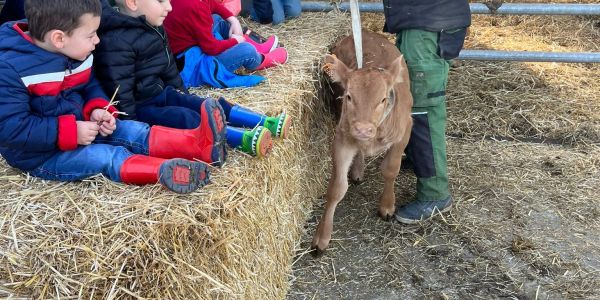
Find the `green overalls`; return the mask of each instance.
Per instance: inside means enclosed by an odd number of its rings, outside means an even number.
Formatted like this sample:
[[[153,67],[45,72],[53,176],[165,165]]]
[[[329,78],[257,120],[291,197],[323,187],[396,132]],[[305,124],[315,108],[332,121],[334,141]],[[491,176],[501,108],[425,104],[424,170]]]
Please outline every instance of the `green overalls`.
[[[448,179],[445,132],[446,128],[446,107],[445,94],[450,63],[438,55],[438,41],[439,33],[415,29],[406,29],[397,33],[397,41],[396,45],[403,54],[408,67],[411,83],[411,90],[413,97],[413,117],[414,123],[411,138],[406,150],[408,158],[414,166],[414,170],[417,177],[417,201],[434,201],[447,199],[450,195]]]

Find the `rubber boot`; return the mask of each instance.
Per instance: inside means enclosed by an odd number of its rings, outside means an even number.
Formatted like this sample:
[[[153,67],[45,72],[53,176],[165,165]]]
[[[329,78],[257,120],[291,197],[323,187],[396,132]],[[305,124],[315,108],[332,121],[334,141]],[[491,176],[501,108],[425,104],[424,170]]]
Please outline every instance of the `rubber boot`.
[[[141,155],[133,155],[126,160],[121,167],[120,172],[121,182],[128,184],[134,184],[139,185],[160,183],[167,188],[177,193],[190,193],[207,184],[210,182],[210,173],[207,165],[201,162],[191,161],[183,159],[166,159]]]
[[[223,109],[229,125],[239,127],[253,128],[257,126],[262,126],[268,129],[274,137],[286,138],[288,136],[291,123],[291,117],[284,112],[277,117],[271,117],[252,111],[249,109],[239,105],[231,103],[221,97],[218,101]]]
[[[267,54],[271,52],[277,48],[278,46],[278,37],[274,35],[271,36],[263,42],[256,42],[253,38],[248,35],[244,35],[245,40],[252,45],[253,45],[257,52],[261,54]]]
[[[150,128],[149,147],[149,155],[154,157],[169,158],[184,158],[190,160],[199,160],[216,166],[220,166],[226,161],[226,127],[224,123],[225,117],[224,112],[216,100],[208,98],[202,103],[201,110],[201,118],[199,127],[192,129],[178,129],[161,126],[154,126]]]
[[[288,59],[288,53],[286,49],[284,48],[275,48],[274,50],[268,53],[264,54],[262,54],[263,56],[263,60],[261,64],[255,69],[258,70],[262,70],[268,68],[274,67],[278,65],[281,65],[286,63]]]
[[[272,136],[270,131],[261,126],[259,126],[252,130],[227,126],[227,142],[231,147],[253,156],[264,157],[268,155],[272,149]]]

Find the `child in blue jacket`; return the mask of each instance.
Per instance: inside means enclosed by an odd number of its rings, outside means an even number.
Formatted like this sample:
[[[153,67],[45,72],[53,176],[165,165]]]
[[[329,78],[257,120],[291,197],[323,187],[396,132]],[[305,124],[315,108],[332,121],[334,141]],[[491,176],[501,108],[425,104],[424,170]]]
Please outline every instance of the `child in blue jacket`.
[[[115,119],[114,114],[118,112],[108,101],[106,95],[91,74],[93,58],[90,54],[99,41],[96,31],[100,23],[101,6],[99,0],[27,0],[24,11],[29,22],[8,22],[0,27],[0,118],[0,153],[10,165],[43,179],[63,181],[80,180],[100,173],[114,181],[132,184],[150,184],[159,182],[177,193],[189,193],[209,182],[209,172],[207,164],[192,160],[216,161],[224,157],[224,113],[216,101],[205,101],[201,107],[202,121],[196,129],[182,130],[156,126],[151,128],[146,124],[134,121],[122,121]]]

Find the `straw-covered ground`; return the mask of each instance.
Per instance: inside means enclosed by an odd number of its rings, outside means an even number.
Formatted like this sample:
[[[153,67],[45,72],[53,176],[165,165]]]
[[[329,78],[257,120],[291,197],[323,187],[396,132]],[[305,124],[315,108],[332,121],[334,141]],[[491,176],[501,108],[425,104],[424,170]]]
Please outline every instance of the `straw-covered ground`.
[[[455,201],[452,212],[427,223],[411,226],[381,220],[376,216],[377,202],[383,187],[378,170],[378,159],[371,161],[364,182],[351,187],[336,211],[332,244],[322,258],[313,258],[308,251],[317,221],[323,211],[320,205],[309,220],[294,263],[288,299],[599,299],[600,293],[600,64],[582,64],[487,62],[458,62],[451,70],[448,94],[448,153],[451,187]],[[480,49],[559,51],[600,51],[600,17],[504,16],[475,16],[466,48]],[[405,203],[414,197],[415,178],[412,171],[402,171],[397,181],[398,202]],[[381,15],[363,14],[363,26],[378,32],[384,23]]]
[[[223,169],[213,169],[212,184],[198,192],[182,196],[169,192],[157,185],[138,187],[114,183],[100,176],[77,183],[63,183],[44,181],[27,176],[0,160],[0,297],[54,299],[78,298],[229,299],[283,299],[289,286],[289,275],[295,248],[308,212],[324,187],[327,165],[323,164],[331,135],[331,126],[326,126],[329,116],[323,112],[323,104],[315,97],[317,65],[340,30],[338,26],[314,26],[345,22],[346,16],[320,13],[307,15],[275,29],[257,28],[259,32],[279,34],[291,54],[288,64],[263,72],[269,80],[256,88],[219,91],[202,89],[193,91],[201,95],[224,96],[252,108],[272,115],[285,110],[295,118],[290,139],[276,141],[272,154],[266,159],[257,159],[232,151]]]

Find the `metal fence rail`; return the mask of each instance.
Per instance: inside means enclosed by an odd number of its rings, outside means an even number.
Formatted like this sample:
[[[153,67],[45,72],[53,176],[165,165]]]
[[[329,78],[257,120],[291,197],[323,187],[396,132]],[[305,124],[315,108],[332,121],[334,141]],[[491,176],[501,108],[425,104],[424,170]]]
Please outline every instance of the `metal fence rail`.
[[[458,58],[464,60],[508,61],[551,62],[584,63],[600,63],[600,53],[592,52],[551,52],[517,51],[477,50],[462,50]],[[552,3],[544,4],[537,3],[533,4],[527,3],[505,3],[493,12],[484,4],[480,3],[470,3],[471,13],[478,14],[525,15],[600,15],[600,4],[556,4]],[[350,4],[347,2],[338,3],[332,2],[318,2],[301,2],[302,11],[330,11],[336,9],[343,11],[350,11]],[[383,3],[359,3],[359,10],[362,12],[383,12]]]
[[[534,62],[555,62],[578,63],[600,63],[600,53],[590,52],[547,52],[525,51],[508,51],[486,50],[462,50],[459,55],[458,59],[465,60],[498,61],[511,61]]]
[[[600,15],[600,4],[553,4],[527,3],[505,3],[493,13],[484,3],[470,3],[471,12],[475,14],[486,14],[525,15]],[[333,2],[311,1],[301,3],[302,11],[331,11],[337,6],[338,10],[349,11],[350,6],[348,2],[337,3]],[[359,3],[359,8],[361,12],[383,12],[383,3]]]

